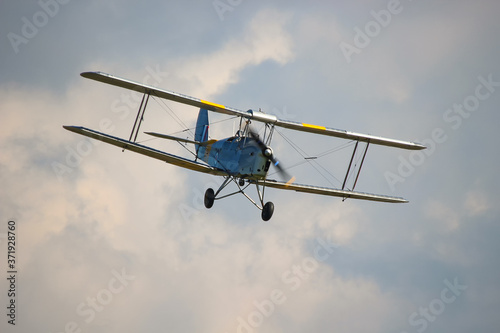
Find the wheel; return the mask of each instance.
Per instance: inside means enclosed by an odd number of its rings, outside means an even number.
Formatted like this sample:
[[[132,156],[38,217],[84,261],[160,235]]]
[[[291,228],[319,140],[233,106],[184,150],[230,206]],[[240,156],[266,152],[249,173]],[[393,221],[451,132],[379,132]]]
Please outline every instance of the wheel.
[[[215,198],[215,194],[213,189],[212,188],[208,188],[205,193],[204,202],[205,207],[208,209],[209,209],[213,206]]]
[[[271,202],[267,202],[264,206],[262,210],[262,216],[261,214],[262,220],[266,221],[270,220],[273,214],[274,210],[274,204]]]

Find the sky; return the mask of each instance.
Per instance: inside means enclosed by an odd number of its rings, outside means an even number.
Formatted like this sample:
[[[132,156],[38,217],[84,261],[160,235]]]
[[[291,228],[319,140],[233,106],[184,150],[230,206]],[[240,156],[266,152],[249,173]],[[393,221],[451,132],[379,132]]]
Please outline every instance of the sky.
[[[372,332],[495,332],[500,326],[499,206],[498,158],[500,87],[499,1],[436,0],[330,1],[283,1],[205,0],[169,2],[40,0],[36,1],[3,1],[0,5],[0,152],[0,276],[1,332]],[[279,118],[424,143],[428,149],[418,152],[370,145],[356,190],[405,197],[409,204],[391,204],[351,200],[268,189],[265,197],[276,206],[272,220],[263,223],[259,211],[241,195],[217,201],[209,211],[203,205],[203,194],[208,187],[218,188],[222,180],[98,143],[64,130],[63,125],[80,125],[128,139],[141,98],[134,93],[80,77],[83,71],[100,71],[244,110],[252,109],[274,114]],[[273,140],[274,153],[300,183],[340,188],[353,146],[342,140],[279,129]],[[184,129],[195,126],[197,109],[167,101],[151,100],[141,130],[190,137]],[[237,120],[211,113],[210,138],[219,139],[233,135]],[[189,158],[189,153],[176,143],[140,135],[138,142]],[[309,163],[286,141],[290,140],[310,157],[336,151]],[[15,274],[8,266],[8,251],[13,251]]]

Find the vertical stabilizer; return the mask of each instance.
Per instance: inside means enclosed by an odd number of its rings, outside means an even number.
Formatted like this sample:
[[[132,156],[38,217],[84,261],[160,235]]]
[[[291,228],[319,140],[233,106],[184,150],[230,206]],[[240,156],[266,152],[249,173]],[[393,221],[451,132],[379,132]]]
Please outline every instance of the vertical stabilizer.
[[[198,116],[195,132],[195,141],[202,142],[208,141],[209,127],[208,111],[205,109],[200,109]],[[197,144],[195,145],[197,156],[198,158],[203,160],[205,153],[206,147]]]

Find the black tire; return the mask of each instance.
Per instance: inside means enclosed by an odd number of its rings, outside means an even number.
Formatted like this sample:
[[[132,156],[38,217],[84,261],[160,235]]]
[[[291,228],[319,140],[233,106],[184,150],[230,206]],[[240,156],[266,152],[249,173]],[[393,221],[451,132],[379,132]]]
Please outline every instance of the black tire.
[[[271,218],[274,212],[274,204],[271,202],[267,202],[263,207],[261,216],[263,221],[269,221]]]
[[[208,188],[205,193],[204,202],[205,207],[208,209],[209,209],[213,206],[215,198],[215,194],[213,189],[212,188]]]

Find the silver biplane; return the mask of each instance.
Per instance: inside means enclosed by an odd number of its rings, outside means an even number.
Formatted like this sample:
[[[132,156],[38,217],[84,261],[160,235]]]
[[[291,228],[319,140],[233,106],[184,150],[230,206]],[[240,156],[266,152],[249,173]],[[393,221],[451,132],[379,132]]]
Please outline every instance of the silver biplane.
[[[331,128],[279,119],[274,115],[252,110],[244,111],[125,79],[100,72],[83,72],[82,77],[132,90],[143,94],[142,100],[129,140],[123,139],[80,126],[62,126],[68,130],[128,150],[161,160],[173,165],[200,172],[225,177],[217,191],[209,187],[205,192],[204,203],[207,208],[211,208],[216,200],[240,193],[249,199],[261,212],[262,220],[267,221],[272,217],[274,210],[274,203],[264,201],[264,191],[265,187],[308,193],[340,197],[344,200],[348,198],[395,203],[404,203],[409,202],[402,198],[354,191],[369,145],[373,144],[412,150],[426,149],[420,144]],[[334,188],[297,184],[279,162],[270,146],[274,131],[276,126],[293,130],[352,140],[356,142],[342,188]],[[193,160],[165,152],[137,143],[137,136],[150,96],[161,98],[200,108],[193,140],[157,133],[145,132],[149,135],[186,144],[193,144],[195,149]],[[239,117],[240,125],[234,136],[220,140],[209,139],[209,126],[208,111]],[[366,142],[361,163],[351,189],[346,189],[346,183],[359,142]],[[262,138],[249,126],[252,121],[265,123],[265,131]],[[276,168],[283,181],[267,178],[271,164]],[[245,191],[251,184],[257,187],[258,201],[253,200]],[[222,190],[233,181],[239,190],[229,194],[221,195]]]

